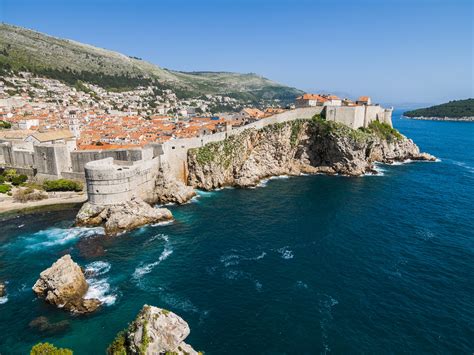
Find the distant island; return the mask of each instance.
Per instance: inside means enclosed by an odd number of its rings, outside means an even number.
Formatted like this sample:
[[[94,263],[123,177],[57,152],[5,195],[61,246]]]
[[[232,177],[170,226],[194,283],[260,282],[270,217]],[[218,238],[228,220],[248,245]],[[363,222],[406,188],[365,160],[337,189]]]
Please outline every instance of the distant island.
[[[474,121],[474,99],[470,98],[471,99],[449,101],[450,102],[430,107],[405,112],[403,115],[410,118],[417,119],[435,120],[458,121]]]

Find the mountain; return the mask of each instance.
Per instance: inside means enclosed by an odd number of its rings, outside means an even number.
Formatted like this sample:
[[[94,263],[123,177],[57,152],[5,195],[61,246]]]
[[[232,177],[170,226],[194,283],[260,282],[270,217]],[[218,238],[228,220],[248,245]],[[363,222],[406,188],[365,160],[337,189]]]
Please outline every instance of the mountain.
[[[79,80],[92,83],[111,90],[123,90],[142,85],[154,84],[163,88],[170,88],[181,97],[192,97],[208,94],[223,94],[240,99],[256,101],[262,99],[279,99],[283,101],[290,101],[300,94],[300,90],[283,85],[252,73],[244,74],[225,72],[182,72],[165,69],[136,57],[132,57],[116,52],[84,44],[71,40],[57,38],[27,29],[2,23],[0,27],[0,70],[8,69],[29,71],[39,75],[61,80],[72,84]]]
[[[474,118],[474,99],[470,98],[471,99],[449,101],[450,102],[426,108],[423,108],[405,112],[403,116],[410,117],[423,117],[428,118],[451,119],[458,119],[465,118],[469,117]]]

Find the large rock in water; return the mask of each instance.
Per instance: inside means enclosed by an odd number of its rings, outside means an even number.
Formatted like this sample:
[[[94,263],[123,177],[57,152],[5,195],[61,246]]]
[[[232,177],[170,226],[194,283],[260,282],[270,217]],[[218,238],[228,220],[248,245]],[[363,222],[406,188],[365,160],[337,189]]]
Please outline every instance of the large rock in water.
[[[1,297],[5,296],[6,292],[6,288],[4,284],[0,282],[0,297]]]
[[[83,299],[88,289],[88,285],[81,267],[73,261],[70,255],[65,255],[59,259],[49,268],[43,271],[33,287],[33,291],[37,294],[37,296],[43,298],[48,302],[60,308],[76,313],[88,313],[94,311],[100,306],[101,302],[96,299]]]
[[[79,211],[76,217],[76,226],[99,226],[103,225],[105,230],[106,234],[111,235],[136,228],[148,224],[166,220],[170,220],[173,218],[171,212],[165,208],[154,208],[139,198],[135,198],[130,201],[112,205],[96,205],[86,202]]]
[[[161,308],[145,305],[140,312],[137,317],[124,332],[120,333],[108,349],[108,354],[145,354],[149,355],[160,354],[187,354],[194,355],[199,354],[192,347],[183,341],[190,334],[190,329],[187,323],[180,317],[174,313]]]

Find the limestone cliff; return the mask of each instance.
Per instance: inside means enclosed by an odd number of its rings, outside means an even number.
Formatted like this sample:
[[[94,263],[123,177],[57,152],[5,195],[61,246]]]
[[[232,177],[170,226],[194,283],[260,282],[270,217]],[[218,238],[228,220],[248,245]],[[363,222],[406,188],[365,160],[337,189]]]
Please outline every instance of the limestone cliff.
[[[86,202],[79,211],[76,217],[76,226],[103,226],[107,235],[112,235],[139,227],[151,223],[172,219],[172,214],[168,209],[162,208],[155,208],[138,198],[113,205],[96,205]]]
[[[169,167],[165,165],[161,168],[159,173],[155,182],[155,188],[153,192],[153,201],[163,204],[172,203],[182,204],[185,203],[195,196],[196,194],[193,188],[184,184],[184,183],[175,179],[171,174],[169,170]]]
[[[130,324],[128,328],[118,334],[114,341],[107,350],[107,354],[143,354],[147,355],[158,354],[180,354],[197,355],[198,353],[189,345],[183,341],[189,335],[190,331],[188,324],[180,317],[174,313],[161,308],[145,305],[140,312],[135,320]]]
[[[225,186],[247,187],[256,185],[263,178],[280,175],[297,175],[303,173],[321,173],[357,176],[374,171],[374,162],[391,163],[408,159],[417,160],[435,160],[430,154],[421,153],[413,141],[403,136],[399,132],[387,125],[374,121],[369,128],[354,130],[338,123],[323,120],[317,117],[309,120],[299,120],[271,125],[260,130],[250,129],[236,136],[232,136],[224,141],[208,144],[203,147],[189,150],[188,155],[188,167],[189,171],[188,184],[194,187],[208,190]]]

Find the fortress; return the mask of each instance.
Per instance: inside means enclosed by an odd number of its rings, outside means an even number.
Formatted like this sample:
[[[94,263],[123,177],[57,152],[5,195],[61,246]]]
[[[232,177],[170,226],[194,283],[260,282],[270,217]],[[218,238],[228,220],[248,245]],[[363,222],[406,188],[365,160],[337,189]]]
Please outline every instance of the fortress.
[[[165,171],[176,180],[186,184],[188,172],[187,167],[187,154],[189,149],[201,147],[211,142],[221,141],[233,135],[237,135],[247,129],[259,129],[272,124],[310,118],[319,113],[329,121],[339,122],[352,128],[367,127],[374,120],[391,125],[392,109],[386,109],[376,105],[358,105],[356,106],[319,106],[298,108],[273,115],[243,126],[233,128],[229,126],[222,132],[192,138],[174,139],[161,144],[151,144],[142,148],[107,150],[75,150],[68,142],[39,144],[23,142],[7,141],[0,143],[0,160],[6,168],[13,168],[22,173],[41,180],[64,178],[86,181],[89,203],[97,205],[110,205],[130,200],[135,197],[139,197],[145,201],[153,202],[153,193],[157,180]]]

